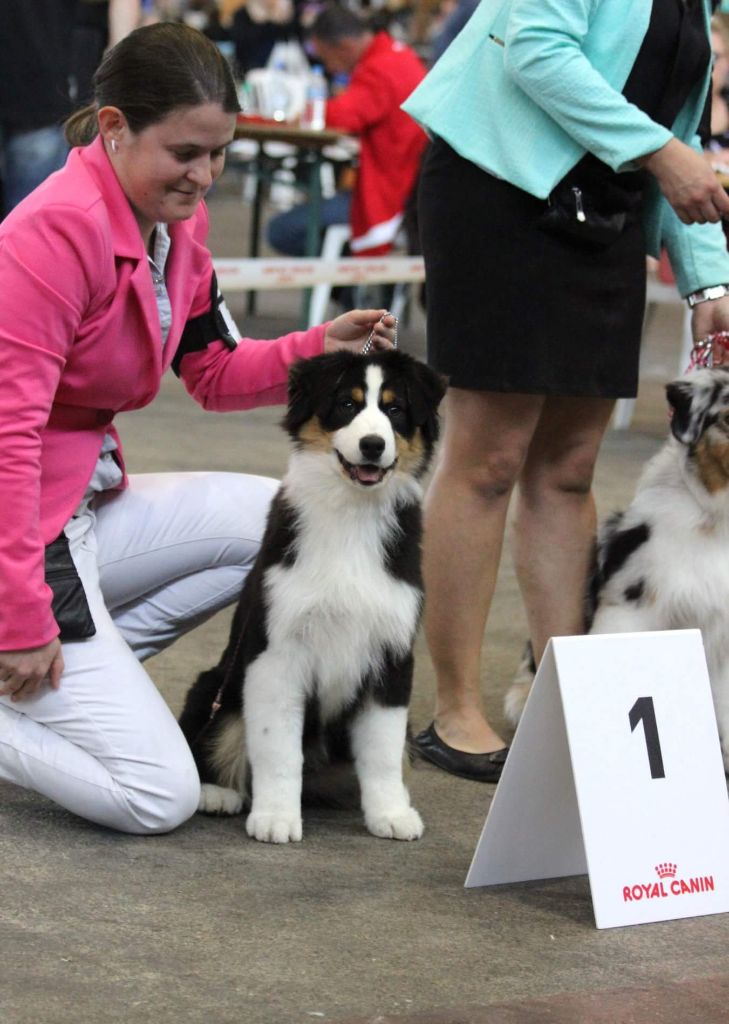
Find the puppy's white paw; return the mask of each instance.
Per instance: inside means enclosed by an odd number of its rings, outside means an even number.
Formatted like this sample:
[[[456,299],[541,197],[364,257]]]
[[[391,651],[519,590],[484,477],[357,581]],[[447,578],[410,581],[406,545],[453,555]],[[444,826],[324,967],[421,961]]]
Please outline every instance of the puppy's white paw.
[[[303,831],[301,815],[293,813],[287,814],[279,812],[252,811],[249,815],[246,822],[246,831],[249,836],[261,842],[279,843],[298,842],[302,840]]]
[[[237,791],[212,784],[202,784],[198,812],[221,815],[234,815],[240,813],[243,801],[241,796]]]
[[[411,807],[391,813],[379,813],[366,816],[365,821],[368,831],[374,835],[383,838],[410,841],[420,838],[424,830],[422,819],[415,808]]]

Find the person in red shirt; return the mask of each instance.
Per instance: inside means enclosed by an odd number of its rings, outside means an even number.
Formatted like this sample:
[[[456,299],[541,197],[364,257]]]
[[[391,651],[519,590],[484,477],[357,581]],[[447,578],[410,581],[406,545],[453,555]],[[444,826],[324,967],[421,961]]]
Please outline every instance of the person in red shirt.
[[[349,86],[327,102],[326,125],[356,135],[360,142],[359,171],[353,193],[339,193],[322,204],[322,229],[334,223],[350,223],[352,229],[351,250],[354,255],[381,255],[389,251],[399,228],[407,201],[416,183],[421,157],[428,140],[421,128],[399,107],[425,75],[425,67],[413,50],[384,32],[375,32],[352,12],[336,6],[329,6],[320,13],[309,31],[312,50],[331,75],[346,73],[351,76]],[[270,220],[267,239],[273,248],[290,255],[306,255],[307,204],[302,204]]]

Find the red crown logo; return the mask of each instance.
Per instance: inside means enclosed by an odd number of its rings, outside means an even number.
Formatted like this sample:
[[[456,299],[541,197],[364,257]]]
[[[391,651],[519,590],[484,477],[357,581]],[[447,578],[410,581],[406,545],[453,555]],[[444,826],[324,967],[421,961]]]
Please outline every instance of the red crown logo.
[[[677,868],[677,864],[670,862],[667,862],[656,865],[655,870],[659,878],[673,878],[676,876]]]

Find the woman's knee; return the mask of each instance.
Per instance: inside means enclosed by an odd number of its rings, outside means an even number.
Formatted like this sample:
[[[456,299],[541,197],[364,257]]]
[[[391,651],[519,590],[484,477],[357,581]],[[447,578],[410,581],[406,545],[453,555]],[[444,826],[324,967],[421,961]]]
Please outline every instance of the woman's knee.
[[[536,497],[549,493],[584,498],[590,494],[598,455],[614,402],[604,399],[554,399],[546,405],[539,427],[530,446],[520,479],[520,489],[525,496],[531,494]]]
[[[491,502],[506,498],[511,494],[523,463],[522,453],[514,450],[501,450],[485,455],[480,463],[471,465],[462,469],[460,475],[463,482],[474,495],[485,502]]]
[[[537,497],[549,494],[583,498],[591,495],[598,449],[592,445],[580,445],[567,450],[560,456],[535,464],[527,463],[520,481],[520,489],[524,497]]]
[[[306,252],[306,240],[307,232],[306,221],[302,220],[301,212],[298,208],[274,216],[269,222],[266,228],[266,236],[269,246],[281,254],[292,256],[304,256]]]
[[[590,495],[594,477],[595,459],[590,452],[581,457],[576,457],[568,462],[555,476],[553,486],[563,494],[581,497],[586,497]]]
[[[133,788],[127,788],[124,794],[123,808],[117,828],[121,831],[137,835],[149,835],[162,834],[172,831],[191,818],[198,808],[200,799],[200,781],[195,765],[191,767],[159,767]]]
[[[450,485],[465,485],[477,496],[486,501],[502,499],[511,493],[528,453],[539,412],[541,399],[530,396],[491,395],[478,392],[450,391],[447,398],[445,429],[436,475],[442,475]]]

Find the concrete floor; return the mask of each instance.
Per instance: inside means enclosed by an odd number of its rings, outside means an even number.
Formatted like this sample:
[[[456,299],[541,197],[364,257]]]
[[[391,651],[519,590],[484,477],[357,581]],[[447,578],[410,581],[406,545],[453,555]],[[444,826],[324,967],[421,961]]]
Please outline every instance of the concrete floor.
[[[312,810],[305,817],[305,842],[287,847],[262,846],[246,838],[242,821],[196,817],[172,835],[142,839],[120,836],[81,821],[31,793],[0,784],[0,1023],[5,1024],[172,1024],[303,1024],[316,1021],[356,1024],[520,1024],[529,1023],[712,1024],[729,1020],[729,916],[716,916],[597,932],[586,877],[465,891],[463,883],[494,789],[417,765],[410,786],[427,826],[423,840],[407,845],[370,838],[356,811]],[[287,459],[286,439],[277,425],[280,409],[215,416],[200,411],[171,376],[152,408],[119,420],[131,471],[211,468],[281,474]],[[667,429],[661,382],[674,375],[681,326],[676,311],[663,309],[652,322],[644,349],[643,383],[632,428],[607,437],[598,469],[597,496],[603,514],[627,502],[642,463],[657,448]],[[484,648],[483,678],[489,711],[505,732],[500,703],[519,656],[526,628],[511,566],[506,556]],[[218,660],[230,618],[225,612],[149,663],[150,672],[173,709],[179,710],[187,686],[199,670]],[[211,201],[213,250],[220,256],[245,252],[245,216],[231,175]],[[263,294],[256,320],[244,325],[248,334],[271,337],[290,328],[298,316],[299,294]],[[431,721],[433,671],[422,639],[418,642],[413,722],[417,729]],[[401,338],[406,351],[423,354],[423,321],[417,313]],[[231,296],[230,307],[242,314],[242,299]]]

